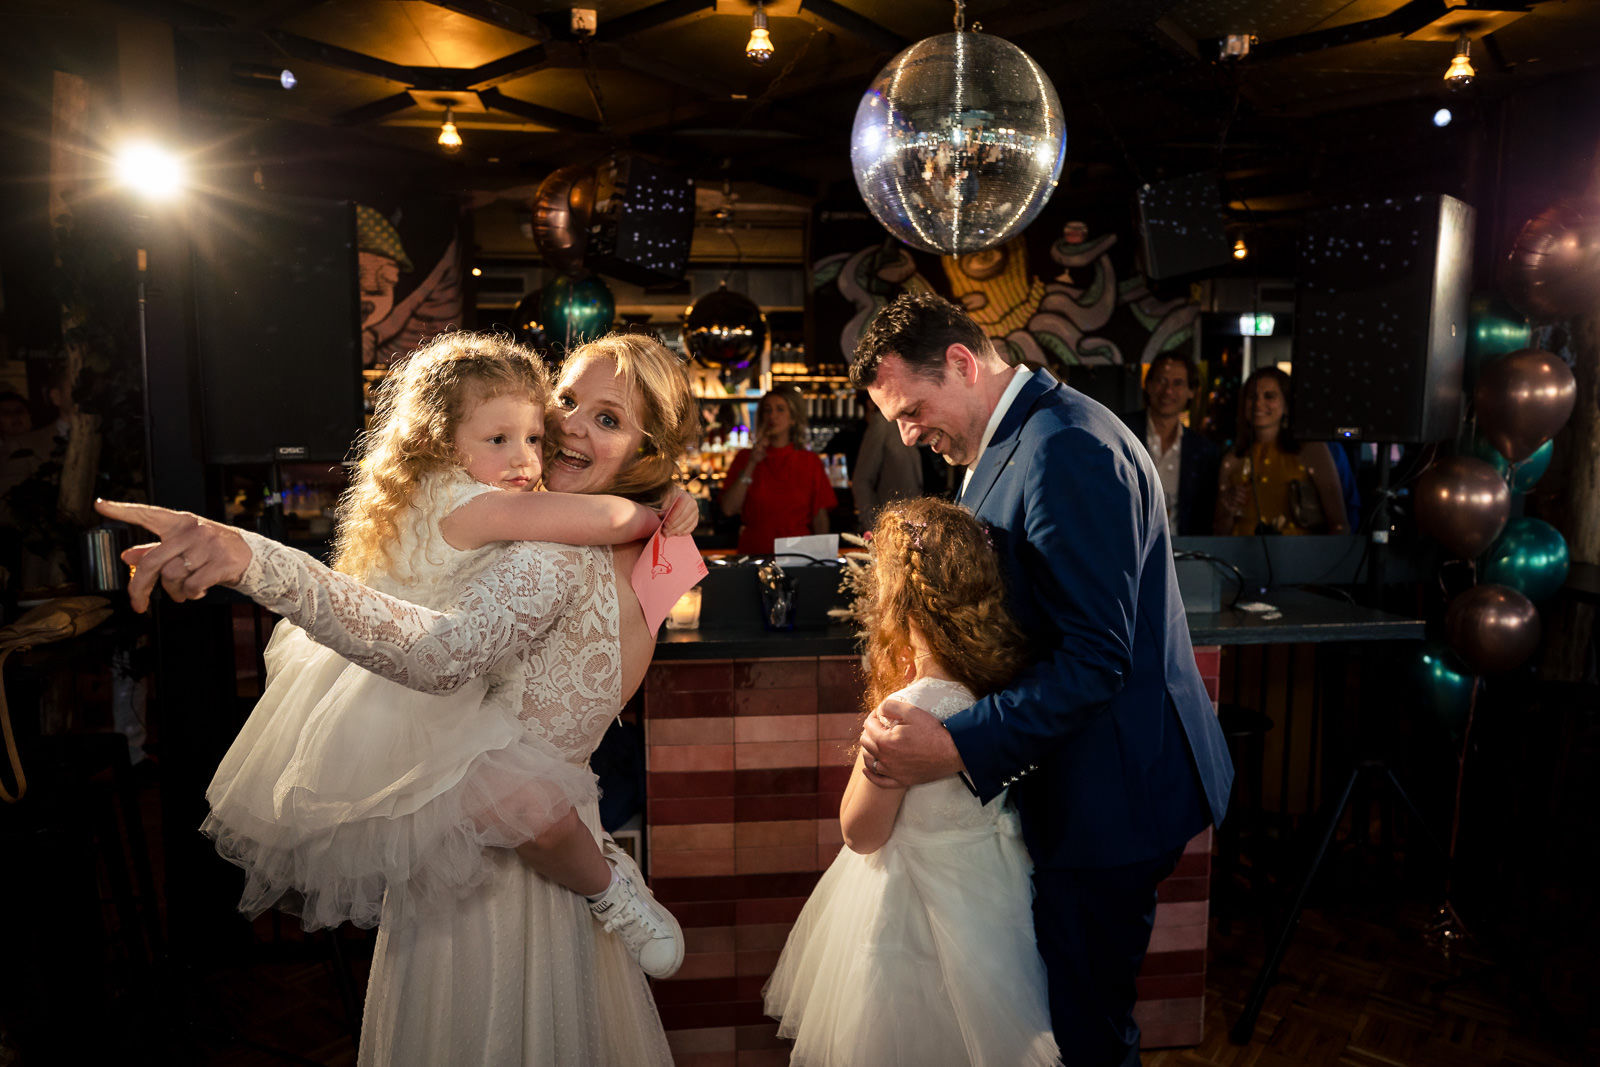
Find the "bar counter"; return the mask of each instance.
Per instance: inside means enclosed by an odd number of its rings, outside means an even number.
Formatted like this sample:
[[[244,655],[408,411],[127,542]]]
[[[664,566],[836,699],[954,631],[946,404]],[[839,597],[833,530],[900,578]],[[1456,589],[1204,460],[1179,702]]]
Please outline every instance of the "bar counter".
[[[838,810],[863,709],[864,683],[855,628],[845,625],[774,632],[756,625],[720,626],[703,613],[701,629],[663,632],[644,685],[642,707],[647,743],[647,858],[652,886],[685,926],[688,956],[675,978],[654,984],[657,1001],[680,1067],[787,1064],[787,1049],[762,1011],[761,991],[808,893],[842,846]],[[1212,841],[1209,829],[1192,842],[1174,874],[1161,885],[1156,924],[1140,982],[1138,1012],[1145,1048],[1197,1045],[1202,1037]],[[1420,638],[1423,624],[1299,590],[1281,590],[1263,598],[1279,609],[1276,618],[1234,610],[1190,615],[1197,663],[1215,704],[1222,644]]]

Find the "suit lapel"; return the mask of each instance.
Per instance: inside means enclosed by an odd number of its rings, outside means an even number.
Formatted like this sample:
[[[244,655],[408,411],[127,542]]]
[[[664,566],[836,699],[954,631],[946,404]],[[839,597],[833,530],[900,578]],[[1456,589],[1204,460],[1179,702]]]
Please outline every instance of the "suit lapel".
[[[1020,431],[1038,400],[1058,383],[1046,372],[1036,371],[1018,393],[981,457],[970,481],[958,502],[975,514],[979,513],[987,496],[1001,473],[1011,461],[1020,441]]]

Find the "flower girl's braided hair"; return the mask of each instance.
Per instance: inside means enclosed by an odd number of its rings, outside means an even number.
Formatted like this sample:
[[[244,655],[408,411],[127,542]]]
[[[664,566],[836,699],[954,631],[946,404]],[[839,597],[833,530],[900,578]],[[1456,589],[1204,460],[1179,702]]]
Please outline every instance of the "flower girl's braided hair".
[[[965,509],[938,498],[929,497],[889,504],[880,513],[871,537],[872,565],[854,570],[848,582],[857,594],[852,613],[867,629],[868,709],[906,684],[906,666],[912,651],[910,629],[913,624],[923,636],[934,658],[955,678],[980,697],[1005,686],[1024,661],[1028,645],[1004,604],[1004,581],[987,530]]]
[[[363,579],[389,569],[389,547],[397,542],[402,519],[426,476],[459,465],[454,434],[469,404],[508,394],[522,396],[542,408],[549,391],[549,374],[540,358],[505,335],[452,330],[441,334],[392,366],[378,390],[372,423],[360,440],[361,464],[352,484],[339,502],[334,568]]]

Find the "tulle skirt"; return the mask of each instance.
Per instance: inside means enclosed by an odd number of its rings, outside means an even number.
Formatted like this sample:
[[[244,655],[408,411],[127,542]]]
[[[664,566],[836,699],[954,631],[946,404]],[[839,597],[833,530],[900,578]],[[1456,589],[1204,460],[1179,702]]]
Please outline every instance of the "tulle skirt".
[[[844,849],[827,870],[802,911],[764,993],[766,1014],[780,1019],[779,1035],[795,1039],[791,1063],[800,1067],[857,1067],[864,1064],[966,1065],[1047,1067],[1059,1061],[1050,1027],[1044,969],[1035,944],[1031,916],[1031,866],[1019,838],[994,832],[917,833],[898,826],[885,847],[866,857]]]
[[[411,915],[449,904],[489,877],[488,846],[512,846],[533,839],[576,806],[595,801],[596,780],[587,767],[569,763],[516,719],[518,693],[494,694],[483,678],[445,694],[420,694],[351,664],[285,621],[279,624],[267,649],[268,687],[222,762],[206,794],[212,812],[201,826],[222,854],[248,874],[239,909],[252,916],[274,906],[298,914],[307,930],[349,922],[368,928],[378,923],[386,891]]]
[[[536,874],[508,850],[492,850],[488,879],[447,908],[424,917],[406,914],[409,906],[393,902],[385,907],[371,968],[360,1046],[359,1067],[668,1067],[673,1060],[648,982],[620,939],[604,931],[580,896]],[[592,803],[579,809],[586,826],[598,834],[598,810]]]

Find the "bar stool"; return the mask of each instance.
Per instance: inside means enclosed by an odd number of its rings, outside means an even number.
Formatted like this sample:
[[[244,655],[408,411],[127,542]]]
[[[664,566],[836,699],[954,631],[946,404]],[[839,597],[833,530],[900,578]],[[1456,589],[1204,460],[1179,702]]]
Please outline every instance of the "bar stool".
[[[1263,713],[1235,704],[1219,705],[1218,718],[1236,771],[1227,814],[1216,835],[1218,880],[1212,896],[1216,902],[1220,933],[1229,934],[1238,890],[1237,881],[1241,875],[1249,881],[1251,895],[1258,895],[1263,887],[1264,874],[1257,861],[1246,867],[1243,861],[1243,850],[1260,842],[1265,734],[1274,728],[1274,722]]]

